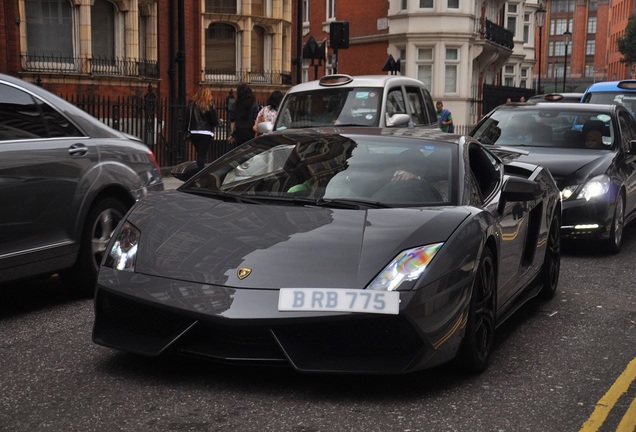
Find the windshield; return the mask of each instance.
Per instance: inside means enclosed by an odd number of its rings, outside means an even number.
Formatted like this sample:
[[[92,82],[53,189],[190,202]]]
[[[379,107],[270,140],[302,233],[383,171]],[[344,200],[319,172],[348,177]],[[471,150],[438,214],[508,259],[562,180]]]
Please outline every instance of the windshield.
[[[457,149],[456,144],[428,142],[417,139],[398,139],[381,136],[360,138],[355,141],[343,135],[265,135],[249,142],[216,161],[183,186],[180,190],[233,198],[239,201],[271,201],[309,204],[352,203],[358,208],[365,206],[380,207],[437,205],[450,204],[455,200],[455,156]]]
[[[580,148],[611,149],[615,140],[613,121],[607,113],[573,110],[543,110],[539,106],[535,109],[501,109],[496,111],[480,125],[471,135],[484,144],[494,144],[506,146],[569,148]]]
[[[344,125],[379,126],[380,103],[382,92],[382,88],[329,88],[297,93],[292,93],[287,96],[279,109],[279,113],[274,130],[282,130],[292,128],[303,128],[335,125],[333,124]]]
[[[585,95],[585,103],[610,104],[617,104],[622,105],[628,109],[632,114],[636,113],[636,91],[615,90],[617,91],[605,92],[591,92]]]

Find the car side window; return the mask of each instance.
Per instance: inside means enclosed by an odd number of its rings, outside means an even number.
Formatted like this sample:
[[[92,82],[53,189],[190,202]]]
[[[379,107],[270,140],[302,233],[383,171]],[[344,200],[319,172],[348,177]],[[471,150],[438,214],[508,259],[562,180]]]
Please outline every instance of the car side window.
[[[398,114],[407,114],[406,106],[401,88],[395,88],[388,91],[387,95],[386,104],[386,112],[389,117]]]
[[[30,95],[9,85],[0,84],[0,141],[47,137],[46,127],[43,119],[40,113],[34,98]]]
[[[73,136],[84,136],[81,132],[63,116],[53,108],[23,91],[8,85],[0,84],[0,140],[13,140]]]
[[[407,96],[411,110],[411,118],[416,125],[424,125],[429,124],[428,118],[425,111],[425,104],[420,89],[415,87],[406,87]]]
[[[630,145],[630,141],[636,139],[636,121],[625,113],[619,113],[619,126],[621,130],[621,146],[624,151],[628,151]]]
[[[471,171],[479,187],[482,196],[487,197],[494,191],[500,179],[500,175],[501,165],[496,158],[486,151],[479,145],[472,145],[469,149],[469,161]]]

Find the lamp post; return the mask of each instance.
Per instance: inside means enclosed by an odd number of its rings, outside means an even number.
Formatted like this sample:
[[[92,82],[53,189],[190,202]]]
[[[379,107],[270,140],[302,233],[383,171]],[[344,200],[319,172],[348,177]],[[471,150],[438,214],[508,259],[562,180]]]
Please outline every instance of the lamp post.
[[[572,34],[569,30],[566,30],[563,34],[563,38],[565,45],[564,65],[563,86],[563,92],[567,91],[565,87],[566,85],[567,65],[568,47],[571,40]]]
[[[538,66],[538,72],[537,93],[541,93],[541,84],[542,62],[542,29],[545,24],[546,11],[540,3],[538,10],[536,10],[535,15],[536,23],[539,30],[539,43]]]

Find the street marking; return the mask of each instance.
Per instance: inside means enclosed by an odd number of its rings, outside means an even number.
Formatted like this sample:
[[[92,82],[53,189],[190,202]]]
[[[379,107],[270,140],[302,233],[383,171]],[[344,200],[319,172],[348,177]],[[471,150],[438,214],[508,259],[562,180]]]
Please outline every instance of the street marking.
[[[598,431],[614,406],[621,396],[627,392],[630,386],[636,379],[636,358],[634,358],[602,398],[597,402],[596,407],[588,419],[583,425],[579,432],[593,432]],[[636,397],[630,405],[615,432],[633,432],[636,428]]]

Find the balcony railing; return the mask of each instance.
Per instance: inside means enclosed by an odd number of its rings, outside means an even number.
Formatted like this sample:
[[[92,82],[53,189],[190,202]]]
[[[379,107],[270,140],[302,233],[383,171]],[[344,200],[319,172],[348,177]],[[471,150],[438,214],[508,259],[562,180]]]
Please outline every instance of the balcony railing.
[[[485,39],[502,46],[510,49],[514,49],[513,33],[501,26],[487,19],[486,18],[485,33]]]
[[[134,59],[106,58],[83,58],[43,55],[30,54],[21,56],[21,63],[23,71],[28,72],[45,72],[68,73],[133,77],[158,78],[158,65],[157,61]]]
[[[277,85],[291,85],[291,72],[265,71],[232,70],[222,69],[206,69],[205,72],[204,82],[209,83],[247,83],[254,84]]]

